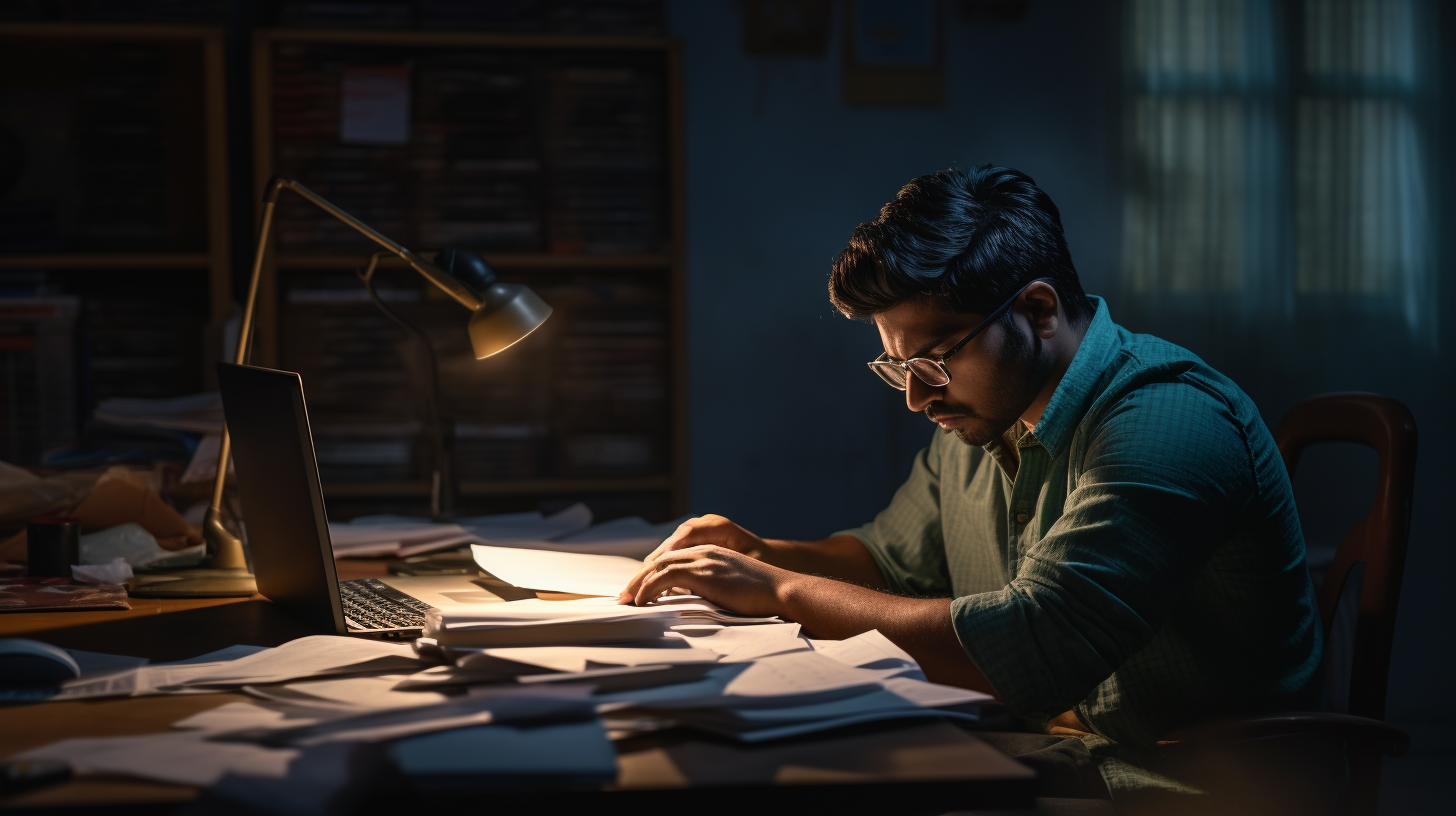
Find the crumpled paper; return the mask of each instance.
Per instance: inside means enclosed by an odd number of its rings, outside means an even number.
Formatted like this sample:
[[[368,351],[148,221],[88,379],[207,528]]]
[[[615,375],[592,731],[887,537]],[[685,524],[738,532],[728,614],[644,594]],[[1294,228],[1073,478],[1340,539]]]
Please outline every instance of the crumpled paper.
[[[90,565],[72,565],[71,570],[73,580],[86,584],[108,584],[121,585],[134,576],[131,565],[122,557],[116,557],[106,564]]]
[[[192,566],[202,562],[206,554],[205,543],[181,550],[170,550],[160,546],[158,539],[137,523],[126,523],[80,537],[80,559],[84,565],[102,565],[111,563],[119,558],[134,568],[162,568]]]

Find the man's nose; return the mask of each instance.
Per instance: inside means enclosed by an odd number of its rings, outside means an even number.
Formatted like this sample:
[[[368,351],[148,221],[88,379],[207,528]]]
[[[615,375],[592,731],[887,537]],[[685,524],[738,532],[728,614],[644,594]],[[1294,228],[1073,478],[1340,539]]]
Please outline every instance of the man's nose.
[[[936,387],[928,385],[912,373],[907,372],[906,391],[906,402],[908,410],[918,413],[923,412],[928,405],[939,397],[943,387]]]

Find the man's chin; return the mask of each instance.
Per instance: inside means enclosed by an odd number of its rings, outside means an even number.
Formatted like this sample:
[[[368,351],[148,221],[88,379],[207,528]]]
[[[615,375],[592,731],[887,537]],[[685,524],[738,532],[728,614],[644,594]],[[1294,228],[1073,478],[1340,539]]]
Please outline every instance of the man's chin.
[[[954,433],[960,441],[967,445],[978,446],[983,446],[999,438],[1002,432],[990,430],[988,424],[979,422],[966,427],[944,428],[945,433]]]

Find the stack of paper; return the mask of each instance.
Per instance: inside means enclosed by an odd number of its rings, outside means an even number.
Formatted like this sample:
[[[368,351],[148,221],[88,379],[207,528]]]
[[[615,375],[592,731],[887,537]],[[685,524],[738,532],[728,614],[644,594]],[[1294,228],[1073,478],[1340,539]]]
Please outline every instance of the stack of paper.
[[[508,646],[582,644],[632,641],[659,638],[673,626],[684,624],[752,624],[778,622],[777,618],[757,618],[736,615],[699,598],[679,595],[645,607],[618,605],[613,597],[590,597],[566,601],[530,599],[469,609],[448,610],[432,609],[426,615],[423,635],[443,646]]]

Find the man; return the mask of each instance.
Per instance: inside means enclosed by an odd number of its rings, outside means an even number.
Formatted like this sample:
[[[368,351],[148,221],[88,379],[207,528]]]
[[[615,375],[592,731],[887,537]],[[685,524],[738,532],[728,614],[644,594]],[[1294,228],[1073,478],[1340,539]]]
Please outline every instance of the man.
[[[1066,246],[1057,208],[1029,177],[1013,169],[987,166],[967,172],[944,171],[909,182],[872,222],[858,226],[830,273],[830,299],[845,316],[874,322],[886,350],[870,367],[943,430],[916,458],[909,478],[874,521],[814,543],[763,539],[716,515],[689,520],[655,551],[620,599],[641,604],[678,587],[745,614],[779,614],[824,639],[878,629],[919,661],[930,680],[993,692],[1042,734],[998,743],[1041,764],[1045,795],[1095,795],[1178,785],[1156,773],[1155,741],[1176,728],[1232,714],[1317,707],[1321,633],[1289,480],[1272,438],[1246,394],[1191,353],[1153,337],[1132,334],[1113,323],[1105,302],[1084,294]]]

